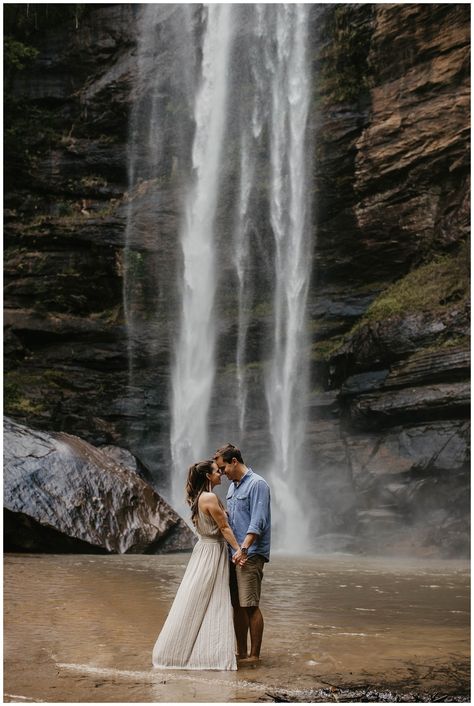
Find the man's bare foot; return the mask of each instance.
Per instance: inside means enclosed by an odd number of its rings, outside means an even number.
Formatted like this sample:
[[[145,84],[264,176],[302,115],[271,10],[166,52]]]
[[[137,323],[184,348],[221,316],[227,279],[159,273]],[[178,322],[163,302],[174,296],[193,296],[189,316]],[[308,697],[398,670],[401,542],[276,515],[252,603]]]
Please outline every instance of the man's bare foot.
[[[240,667],[244,667],[248,666],[249,667],[258,665],[260,662],[260,658],[256,656],[251,656],[240,659],[238,659],[238,666]]]

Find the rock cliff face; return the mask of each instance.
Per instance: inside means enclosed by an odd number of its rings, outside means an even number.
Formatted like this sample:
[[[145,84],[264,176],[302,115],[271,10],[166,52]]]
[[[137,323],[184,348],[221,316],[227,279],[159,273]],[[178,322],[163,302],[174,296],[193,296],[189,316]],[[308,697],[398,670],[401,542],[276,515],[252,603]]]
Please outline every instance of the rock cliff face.
[[[469,41],[465,10],[462,6],[377,5],[339,7],[333,17],[335,42],[325,54],[338,57],[337,42],[358,48],[360,44],[343,29],[355,14],[354,33],[366,42],[365,60],[356,65],[366,78],[366,89],[336,107],[331,103],[335,90],[329,92],[320,133],[322,138],[317,170],[322,196],[318,213],[317,276],[319,284],[313,298],[315,383],[327,391],[314,394],[313,416],[314,452],[318,459],[317,488],[327,510],[322,515],[322,526],[356,526],[359,546],[394,547],[394,551],[432,551],[436,545],[443,555],[467,551],[469,424],[469,300],[468,281],[469,175],[466,162],[470,146],[467,138]],[[335,480],[335,468],[346,481],[340,504],[341,484]]]
[[[17,104],[25,107],[25,119],[15,111],[9,129],[22,131],[21,142],[15,133],[6,152],[5,297],[5,332],[7,408],[15,416],[43,427],[70,431],[99,443],[123,441],[124,424],[116,421],[126,415],[117,408],[127,379],[127,345],[122,312],[122,253],[125,223],[123,202],[127,184],[126,146],[128,114],[132,87],[134,7],[130,5],[110,5],[95,9],[82,20],[78,29],[65,23],[39,34],[37,59],[23,71],[13,72],[11,91]]]
[[[312,392],[310,400],[311,487],[319,501],[318,545],[400,550],[460,554],[467,550],[469,311],[467,234],[469,222],[469,11],[466,5],[373,5],[313,6],[314,63],[318,76],[310,125],[314,133],[314,227],[317,232],[309,310],[312,339]],[[7,113],[5,252],[5,325],[6,409],[12,416],[41,428],[77,434],[96,444],[116,444],[129,448],[150,467],[160,488],[168,476],[163,441],[168,432],[167,411],[169,338],[174,322],[160,328],[159,376],[145,364],[140,386],[125,393],[128,379],[128,354],[122,299],[126,218],[129,207],[142,218],[161,218],[162,244],[143,244],[147,262],[175,248],[177,223],[173,163],[169,155],[163,155],[163,173],[157,185],[144,183],[138,193],[127,193],[127,134],[130,108],[137,94],[135,17],[138,5],[92,5],[76,27],[53,27],[34,39],[40,53],[23,71],[12,71],[8,84],[17,109]],[[249,343],[258,359],[266,318],[263,309],[252,313]],[[265,452],[258,424],[260,400],[255,391],[254,455]],[[173,8],[163,6],[163,47],[173,44],[168,23]],[[157,58],[166,97],[169,52],[164,50]],[[221,322],[232,338],[231,314]],[[165,267],[161,286],[172,295]],[[219,379],[225,382],[225,369],[219,369]],[[248,375],[260,375],[256,365]]]

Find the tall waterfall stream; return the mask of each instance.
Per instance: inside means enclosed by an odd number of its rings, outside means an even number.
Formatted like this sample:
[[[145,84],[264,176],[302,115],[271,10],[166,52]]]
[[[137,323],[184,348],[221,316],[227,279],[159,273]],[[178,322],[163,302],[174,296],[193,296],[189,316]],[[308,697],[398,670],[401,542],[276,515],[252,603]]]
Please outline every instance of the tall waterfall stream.
[[[308,546],[308,525],[314,506],[304,486],[306,401],[309,357],[306,336],[306,302],[311,270],[312,231],[308,178],[312,145],[307,121],[314,79],[308,50],[308,11],[305,5],[231,5],[183,6],[170,12],[167,32],[172,36],[168,83],[163,88],[163,77],[153,69],[162,48],[163,9],[154,4],[143,6],[139,20],[138,58],[140,82],[131,122],[130,151],[130,194],[146,192],[148,197],[140,211],[131,199],[128,222],[124,298],[129,340],[130,386],[136,385],[145,367],[150,373],[144,388],[153,388],[153,376],[167,377],[167,399],[161,401],[163,418],[156,425],[168,445],[170,472],[161,489],[184,515],[183,488],[188,464],[210,455],[217,446],[229,440],[242,447],[245,461],[269,480],[273,491],[276,547],[286,549],[293,530],[298,532],[300,551]],[[171,253],[160,241],[160,220],[169,207],[167,192],[176,208],[176,239]],[[172,270],[175,287],[163,291],[163,271]],[[260,330],[250,330],[255,311],[262,313]],[[163,183],[172,184],[163,197]],[[166,337],[166,361],[162,352]]]

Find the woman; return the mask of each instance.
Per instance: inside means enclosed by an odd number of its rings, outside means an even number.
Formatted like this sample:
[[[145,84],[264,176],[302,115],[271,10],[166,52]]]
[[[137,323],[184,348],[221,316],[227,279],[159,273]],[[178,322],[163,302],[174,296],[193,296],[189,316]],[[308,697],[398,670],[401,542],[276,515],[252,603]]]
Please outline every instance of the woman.
[[[191,507],[191,516],[200,539],[195,546],[168,616],[153,649],[153,666],[158,668],[236,670],[235,643],[232,612],[229,588],[229,560],[226,540],[234,550],[239,552],[239,545],[228,523],[224,508],[212,489],[222,481],[215,461],[207,460],[195,464],[189,468],[186,489],[188,503]]]

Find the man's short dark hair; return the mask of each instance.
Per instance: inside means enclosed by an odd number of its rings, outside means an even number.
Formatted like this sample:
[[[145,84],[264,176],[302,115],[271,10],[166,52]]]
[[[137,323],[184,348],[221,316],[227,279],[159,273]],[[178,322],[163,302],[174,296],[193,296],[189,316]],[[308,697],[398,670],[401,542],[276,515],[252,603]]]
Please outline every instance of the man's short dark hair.
[[[216,459],[221,455],[225,463],[231,463],[232,458],[236,458],[237,461],[242,464],[244,463],[240,449],[231,443],[227,443],[216,451],[213,458]]]

